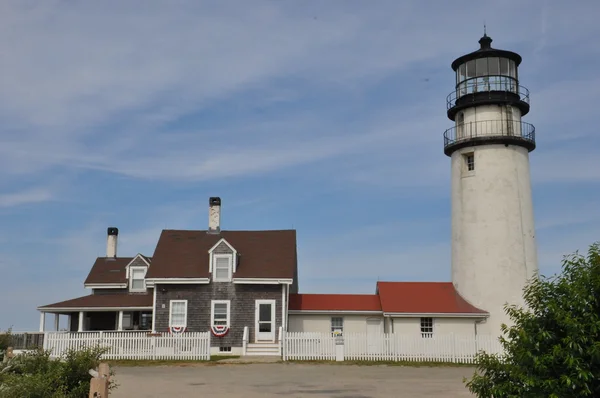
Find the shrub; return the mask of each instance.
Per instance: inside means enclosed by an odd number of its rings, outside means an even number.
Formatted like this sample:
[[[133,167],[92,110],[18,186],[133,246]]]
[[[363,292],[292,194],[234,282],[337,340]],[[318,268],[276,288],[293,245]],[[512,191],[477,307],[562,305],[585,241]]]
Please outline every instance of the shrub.
[[[12,345],[12,341],[11,328],[9,328],[6,332],[0,331],[0,353],[4,352],[8,347]]]
[[[479,354],[477,361],[478,371],[467,384],[468,389],[479,398],[526,397],[600,397],[600,243],[591,245],[586,256],[576,254],[564,257],[562,273],[556,277],[535,279],[525,289],[524,296],[528,309],[507,305],[506,310],[515,325],[510,327],[503,326],[503,331],[507,336],[500,339],[505,351],[503,355]]]
[[[60,358],[56,360],[50,358],[50,351],[39,349],[28,353],[24,353],[15,357],[8,363],[0,366],[0,398],[20,398],[24,397],[33,398],[83,398],[88,397],[91,377],[88,371],[96,368],[100,362],[100,357],[107,349],[96,347],[92,347],[79,350],[69,350]],[[108,389],[113,389],[117,386],[111,381]],[[2,367],[8,368],[7,370],[3,371]]]

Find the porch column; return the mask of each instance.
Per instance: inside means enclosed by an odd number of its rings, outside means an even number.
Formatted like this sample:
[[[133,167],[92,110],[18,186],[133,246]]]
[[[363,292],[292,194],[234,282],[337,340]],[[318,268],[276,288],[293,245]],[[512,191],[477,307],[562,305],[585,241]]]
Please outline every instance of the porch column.
[[[85,313],[82,311],[79,312],[78,323],[78,332],[82,332],[83,331],[83,327],[84,315]]]
[[[123,311],[119,311],[118,314],[118,325],[117,329],[118,331],[122,331],[123,329]]]
[[[58,313],[54,314],[54,329],[55,331],[59,331],[59,325],[60,315],[61,314]]]
[[[67,331],[70,332],[71,332],[71,328],[72,316],[70,312],[67,316]]]
[[[40,315],[40,319],[39,332],[44,332],[45,326],[45,312],[41,312]]]

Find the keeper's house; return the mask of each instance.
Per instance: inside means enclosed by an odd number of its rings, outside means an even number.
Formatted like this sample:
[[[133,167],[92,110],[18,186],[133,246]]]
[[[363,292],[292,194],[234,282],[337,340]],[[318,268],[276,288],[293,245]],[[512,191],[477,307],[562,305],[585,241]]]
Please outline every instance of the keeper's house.
[[[370,334],[395,333],[419,335],[426,339],[437,333],[477,334],[477,324],[488,318],[488,313],[469,304],[456,291],[451,282],[378,282],[375,295],[333,294],[298,294],[298,268],[295,230],[243,231],[229,231],[220,229],[221,199],[213,196],[209,201],[209,226],[207,230],[163,230],[152,256],[117,257],[118,228],[108,228],[106,257],[97,258],[83,284],[92,291],[90,295],[39,307],[41,313],[40,328],[43,332],[46,313],[54,313],[56,330],[60,314],[68,316],[70,332],[147,330],[158,333],[180,333],[211,330],[211,354],[225,353],[238,354],[242,352],[244,329],[248,329],[248,347],[259,348],[263,354],[277,354],[278,330],[326,332],[334,331],[361,332]]]

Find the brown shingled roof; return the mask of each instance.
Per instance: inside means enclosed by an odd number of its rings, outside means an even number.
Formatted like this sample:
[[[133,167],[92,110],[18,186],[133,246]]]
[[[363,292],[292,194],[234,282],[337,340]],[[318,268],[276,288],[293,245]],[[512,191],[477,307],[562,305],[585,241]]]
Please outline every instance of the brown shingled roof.
[[[86,284],[95,283],[127,283],[126,277],[125,268],[133,259],[133,257],[118,257],[116,258],[98,257],[91,269],[84,283]]]
[[[244,231],[222,231],[218,234],[209,233],[205,231],[189,230],[163,230],[152,258],[152,265],[149,269],[146,278],[209,278],[209,258],[208,251],[223,237],[240,255],[234,278],[293,278],[297,267],[296,246],[296,230]]]
[[[126,273],[126,266],[138,256],[134,257],[119,257],[115,258],[109,257],[101,257],[97,258],[88,275],[84,283],[85,284],[99,284],[120,283],[127,284]],[[141,257],[149,263],[151,263],[152,258],[140,254]]]
[[[136,307],[152,307],[153,303],[153,294],[109,294],[101,295],[90,295],[77,298],[39,307],[39,309],[66,308],[100,308],[113,308]]]

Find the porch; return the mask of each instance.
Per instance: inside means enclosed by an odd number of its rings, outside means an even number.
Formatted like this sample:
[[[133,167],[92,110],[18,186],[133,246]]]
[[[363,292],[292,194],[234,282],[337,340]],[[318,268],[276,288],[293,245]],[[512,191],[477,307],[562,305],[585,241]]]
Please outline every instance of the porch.
[[[40,315],[40,323],[39,332],[52,331],[83,332],[90,331],[151,331],[153,326],[153,296],[149,294],[94,294],[39,307]],[[52,328],[47,328],[47,314],[54,315]]]
[[[92,331],[152,331],[152,309],[133,309],[111,310],[96,309],[98,310],[80,310],[58,312],[44,311],[40,311],[40,324],[39,333],[50,331],[83,332]],[[51,328],[46,327],[47,315],[53,315],[53,323]]]

